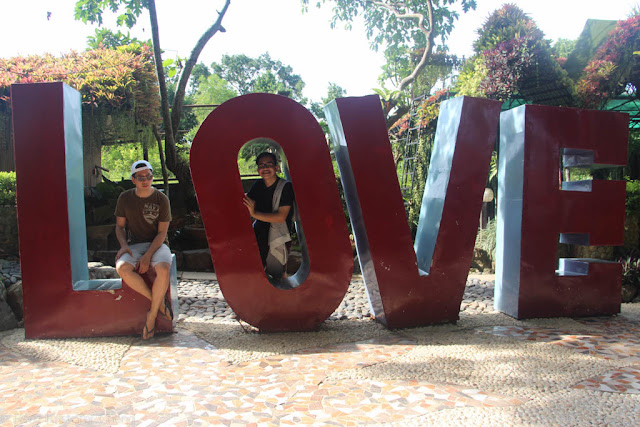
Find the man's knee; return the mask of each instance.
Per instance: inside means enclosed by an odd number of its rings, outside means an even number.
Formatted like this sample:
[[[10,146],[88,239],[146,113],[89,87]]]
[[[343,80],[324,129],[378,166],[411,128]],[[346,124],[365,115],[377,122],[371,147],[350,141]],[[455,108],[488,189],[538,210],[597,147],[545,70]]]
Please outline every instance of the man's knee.
[[[121,262],[116,265],[116,270],[118,274],[122,277],[127,275],[133,272],[134,268],[134,266],[126,262]]]
[[[153,267],[157,276],[168,276],[170,272],[171,265],[169,263],[161,262],[156,264]]]

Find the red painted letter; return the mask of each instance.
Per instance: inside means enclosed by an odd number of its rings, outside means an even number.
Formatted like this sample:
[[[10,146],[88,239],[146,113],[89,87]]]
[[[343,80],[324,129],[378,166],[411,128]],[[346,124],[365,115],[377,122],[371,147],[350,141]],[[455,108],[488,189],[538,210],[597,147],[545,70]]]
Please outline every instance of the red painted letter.
[[[124,335],[140,334],[150,302],[117,280],[88,280],[84,195],[83,154],[80,94],[63,83],[12,84],[11,91],[16,172],[20,257],[23,283],[25,332],[26,338],[47,338]],[[157,331],[172,331],[170,322],[158,321]],[[174,281],[171,286],[175,308],[177,305],[177,289]]]
[[[325,137],[315,118],[300,104],[282,96],[266,94],[249,94],[229,100],[213,111],[203,123],[193,142],[190,159],[191,171],[219,283],[226,300],[239,317],[257,328],[267,331],[301,331],[314,329],[336,309],[347,291],[351,277],[353,264],[347,229]],[[280,290],[271,285],[264,274],[248,212],[242,202],[243,192],[237,165],[238,152],[244,144],[257,138],[270,138],[282,147],[288,159],[296,199],[305,235],[309,259],[290,280],[300,286],[290,290]]]
[[[491,154],[496,137],[500,102],[465,97],[446,101],[442,105],[423,203],[414,252],[384,118],[378,96],[368,96],[361,98],[341,98],[325,107],[342,178],[365,282],[376,318],[391,328],[410,327],[457,320],[471,260]]]
[[[588,245],[619,245],[623,243],[625,198],[625,183],[621,181],[601,181],[563,182],[560,190],[560,156],[565,155],[565,164],[588,167],[593,164],[610,165],[625,165],[627,160],[628,118],[627,114],[530,105],[526,105],[502,113],[500,142],[496,284],[496,308],[517,318],[596,315],[619,313],[621,297],[621,264],[595,260],[564,259],[556,273],[558,241]]]

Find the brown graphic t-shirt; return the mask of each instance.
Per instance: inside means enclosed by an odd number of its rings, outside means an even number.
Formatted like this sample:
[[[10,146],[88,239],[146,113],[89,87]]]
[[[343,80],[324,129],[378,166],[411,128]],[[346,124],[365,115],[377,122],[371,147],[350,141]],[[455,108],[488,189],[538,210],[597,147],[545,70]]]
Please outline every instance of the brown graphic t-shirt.
[[[168,197],[164,194],[156,189],[153,192],[149,197],[141,198],[135,194],[135,188],[125,191],[121,193],[118,199],[115,212],[115,216],[126,218],[127,225],[129,232],[129,244],[152,242],[157,234],[159,222],[171,222],[171,217],[170,206]]]

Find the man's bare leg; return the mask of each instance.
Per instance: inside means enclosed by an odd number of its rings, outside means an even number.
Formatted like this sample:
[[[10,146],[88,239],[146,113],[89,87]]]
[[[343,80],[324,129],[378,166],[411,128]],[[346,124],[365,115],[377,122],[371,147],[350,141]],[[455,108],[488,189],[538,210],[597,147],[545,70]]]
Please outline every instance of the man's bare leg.
[[[156,274],[156,279],[154,280],[153,293],[149,288],[142,277],[136,271],[133,265],[126,263],[122,263],[117,268],[117,272],[126,284],[132,289],[146,298],[151,302],[151,307],[150,311],[147,315],[146,323],[148,331],[152,331],[155,326],[155,321],[159,309],[163,313],[167,312],[164,302],[164,296],[168,288],[169,284],[170,265],[167,263],[160,263],[153,267]],[[159,298],[159,302],[154,300]],[[156,303],[154,308],[154,302]]]
[[[134,270],[135,268],[133,265],[123,262],[115,269],[119,275],[125,282],[130,288],[142,295],[151,301],[152,297],[151,291],[140,275]]]
[[[147,326],[150,331],[149,326],[154,327],[156,318],[160,309],[165,309],[164,304],[164,297],[167,291],[169,284],[170,264],[162,262],[155,265],[154,268],[156,273],[156,277],[151,292],[151,307],[147,317]]]

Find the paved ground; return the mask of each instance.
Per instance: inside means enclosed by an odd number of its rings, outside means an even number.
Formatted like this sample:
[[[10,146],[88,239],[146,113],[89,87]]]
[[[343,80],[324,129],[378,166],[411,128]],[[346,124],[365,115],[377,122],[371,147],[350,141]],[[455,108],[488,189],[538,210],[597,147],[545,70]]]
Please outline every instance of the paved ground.
[[[179,285],[180,315],[177,332],[145,343],[136,337],[60,340],[25,340],[22,328],[0,334],[0,425],[55,425],[64,424],[97,425],[282,425],[307,424],[354,425],[368,424],[425,425],[638,425],[640,410],[640,304],[623,304],[621,315],[604,318],[516,320],[492,310],[493,283],[486,276],[469,279],[458,324],[389,331],[370,319],[361,280],[356,276],[344,302],[319,331],[311,333],[259,334],[233,319],[212,275],[182,275]]]

